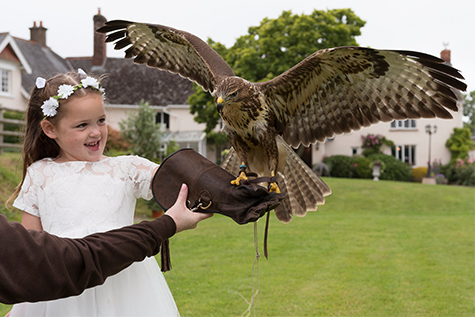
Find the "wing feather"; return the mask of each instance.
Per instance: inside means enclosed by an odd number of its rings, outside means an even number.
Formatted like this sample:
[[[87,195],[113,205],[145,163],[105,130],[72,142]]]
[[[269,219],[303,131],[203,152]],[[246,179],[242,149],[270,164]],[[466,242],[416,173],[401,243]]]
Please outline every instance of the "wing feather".
[[[235,75],[228,64],[207,44],[196,36],[187,32],[160,25],[115,20],[106,22],[105,26],[96,31],[102,33],[107,33],[106,42],[115,42],[114,49],[119,50],[128,47],[125,52],[125,58],[133,58],[134,62],[178,74],[183,77],[195,82],[205,90],[212,92],[220,78]]]
[[[301,144],[308,145],[317,141],[322,141],[336,134],[348,133],[374,123],[413,118],[453,118],[448,110],[458,111],[459,90],[466,90],[466,84],[460,81],[463,77],[459,71],[446,64],[439,58],[419,52],[383,50],[355,47],[341,47],[316,52],[289,70],[270,81],[258,84],[263,94],[265,102],[272,108],[278,121],[284,128],[282,132],[285,140],[296,148]]]

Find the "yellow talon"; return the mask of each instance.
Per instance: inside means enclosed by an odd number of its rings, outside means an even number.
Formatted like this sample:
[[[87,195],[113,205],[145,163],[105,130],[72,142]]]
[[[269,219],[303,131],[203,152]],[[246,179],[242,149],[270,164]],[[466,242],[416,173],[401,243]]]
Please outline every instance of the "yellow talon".
[[[246,176],[245,172],[241,172],[237,178],[235,180],[231,181],[231,184],[234,185],[240,185],[240,181],[243,180],[248,180],[247,176]]]
[[[270,187],[269,192],[272,192],[281,193],[281,192],[276,182],[272,182],[274,183],[270,183]]]
[[[280,189],[277,184],[276,182],[273,182],[269,184],[269,192],[272,192],[281,193]],[[275,175],[274,171],[272,171],[271,174],[272,177],[276,176]]]

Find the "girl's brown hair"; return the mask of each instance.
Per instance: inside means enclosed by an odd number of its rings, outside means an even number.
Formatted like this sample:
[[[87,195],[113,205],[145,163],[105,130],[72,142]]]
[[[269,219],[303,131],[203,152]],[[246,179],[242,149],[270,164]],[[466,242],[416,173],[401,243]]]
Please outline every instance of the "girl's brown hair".
[[[64,105],[72,98],[77,98],[92,93],[103,94],[100,90],[91,87],[78,89],[67,99],[58,99],[59,105],[57,109],[57,114],[53,117],[45,117],[41,108],[44,101],[57,94],[59,86],[65,84],[75,86],[81,83],[81,80],[87,77],[77,72],[71,72],[64,74],[59,74],[47,80],[44,88],[38,88],[35,86],[31,94],[26,113],[26,123],[24,141],[22,153],[23,163],[23,174],[21,183],[17,186],[16,190],[6,203],[7,204],[18,195],[25,178],[28,167],[35,162],[44,158],[49,157],[58,157],[60,149],[55,140],[49,138],[43,131],[41,125],[41,120],[49,120],[53,125],[57,124],[64,114]]]

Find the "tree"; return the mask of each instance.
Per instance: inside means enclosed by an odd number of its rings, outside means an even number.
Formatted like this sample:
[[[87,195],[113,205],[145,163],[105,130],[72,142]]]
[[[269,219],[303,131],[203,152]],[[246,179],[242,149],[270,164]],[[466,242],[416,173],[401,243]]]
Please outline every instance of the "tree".
[[[130,150],[135,154],[149,159],[155,161],[160,157],[161,140],[163,137],[163,132],[160,131],[160,124],[155,123],[156,112],[150,107],[148,102],[141,99],[138,112],[130,115],[126,120],[123,120],[119,123],[122,135],[131,145]]]
[[[315,10],[309,15],[300,15],[294,14],[290,11],[285,11],[276,19],[265,18],[259,26],[249,27],[248,34],[238,38],[233,46],[229,49],[224,46],[209,39],[208,44],[220,54],[233,69],[236,75],[244,78],[250,81],[257,82],[269,80],[282,73],[319,49],[341,46],[358,46],[355,37],[361,34],[360,29],[366,24],[350,9],[336,9],[327,11]],[[191,113],[196,115],[195,121],[208,124],[205,131],[208,133],[216,127],[219,117],[213,99],[199,87],[195,85],[195,94],[189,97],[188,101]]]
[[[464,100],[463,115],[467,117],[468,118],[468,122],[464,122],[464,127],[469,128],[472,134],[475,134],[475,91],[472,91],[468,94],[464,94]]]

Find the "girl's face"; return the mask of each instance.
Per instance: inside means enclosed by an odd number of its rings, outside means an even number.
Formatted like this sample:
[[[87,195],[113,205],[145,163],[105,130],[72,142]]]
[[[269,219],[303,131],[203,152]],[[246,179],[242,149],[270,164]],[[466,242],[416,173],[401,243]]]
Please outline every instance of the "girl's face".
[[[98,94],[88,94],[88,95],[70,99],[63,107],[65,112],[63,116],[56,125],[50,124],[51,132],[43,129],[48,136],[56,141],[60,148],[60,153],[56,160],[57,162],[76,161],[98,161],[103,158],[103,153],[107,139],[107,126],[105,120],[106,119],[102,95]]]

